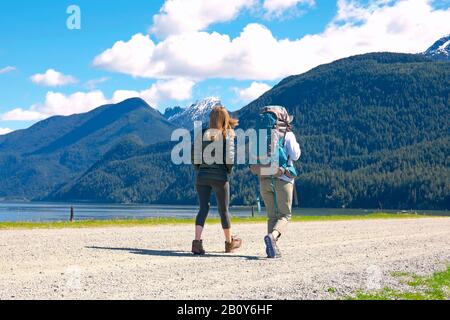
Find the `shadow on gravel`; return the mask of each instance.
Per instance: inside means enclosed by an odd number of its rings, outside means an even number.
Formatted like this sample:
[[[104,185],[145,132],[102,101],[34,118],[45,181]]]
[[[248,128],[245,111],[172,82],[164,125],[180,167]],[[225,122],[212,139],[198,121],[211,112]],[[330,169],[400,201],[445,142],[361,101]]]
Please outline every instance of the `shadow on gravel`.
[[[170,250],[153,250],[149,249],[129,248],[100,247],[94,246],[88,246],[85,248],[92,249],[104,250],[119,251],[127,251],[133,254],[154,256],[173,257],[194,257],[193,253],[180,251]],[[242,258],[248,260],[263,260],[261,257],[253,256],[236,255],[232,254],[228,254],[214,253],[206,254],[202,256],[197,256],[195,257],[204,258]]]

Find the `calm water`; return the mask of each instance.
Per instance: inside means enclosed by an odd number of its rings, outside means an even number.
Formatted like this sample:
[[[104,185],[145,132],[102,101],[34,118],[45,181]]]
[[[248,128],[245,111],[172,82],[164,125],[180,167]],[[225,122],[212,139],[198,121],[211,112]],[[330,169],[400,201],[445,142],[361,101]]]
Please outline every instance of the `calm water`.
[[[196,214],[198,209],[197,206],[175,206],[153,205],[127,205],[105,204],[96,204],[84,203],[80,204],[60,203],[50,203],[32,202],[28,203],[0,202],[0,222],[35,221],[61,221],[68,220],[70,215],[70,208],[72,204],[75,212],[75,218],[79,220],[94,219],[98,220],[107,219],[123,219],[157,217],[166,217],[193,218]],[[377,212],[377,210],[351,209],[304,209],[296,208],[293,212],[297,215],[363,215]],[[234,207],[230,209],[233,216],[247,217],[251,215],[251,208],[245,207]],[[417,211],[421,214],[450,216],[450,211]],[[212,208],[211,216],[218,216],[216,208]],[[265,215],[264,210],[260,214]],[[258,214],[255,209],[256,216]],[[396,211],[388,211],[395,213]]]

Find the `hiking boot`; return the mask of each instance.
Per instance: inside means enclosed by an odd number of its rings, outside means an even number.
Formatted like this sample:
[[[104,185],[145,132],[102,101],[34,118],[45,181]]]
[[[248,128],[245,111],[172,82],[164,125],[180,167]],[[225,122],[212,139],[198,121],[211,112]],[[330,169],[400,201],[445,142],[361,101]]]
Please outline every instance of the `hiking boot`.
[[[238,238],[233,237],[231,243],[225,242],[225,253],[232,253],[236,250],[240,248],[242,244],[242,240]]]
[[[267,257],[270,258],[279,258],[281,257],[281,253],[277,244],[277,241],[271,233],[264,238],[265,246],[266,244],[266,249]]]
[[[278,246],[278,240],[276,240],[275,243],[275,258],[281,258],[282,255],[280,250]]]
[[[205,255],[205,250],[203,248],[203,244],[202,240],[194,240],[192,244],[192,253],[195,255]]]

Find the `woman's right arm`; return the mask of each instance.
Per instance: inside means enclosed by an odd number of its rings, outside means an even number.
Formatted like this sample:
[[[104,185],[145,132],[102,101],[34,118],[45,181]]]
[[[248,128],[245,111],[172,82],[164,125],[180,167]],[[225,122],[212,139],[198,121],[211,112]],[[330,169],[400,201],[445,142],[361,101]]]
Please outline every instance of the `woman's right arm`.
[[[295,135],[293,132],[289,132],[286,136],[286,150],[290,159],[294,161],[298,161],[299,160],[301,155],[301,151],[300,146],[296,139]]]

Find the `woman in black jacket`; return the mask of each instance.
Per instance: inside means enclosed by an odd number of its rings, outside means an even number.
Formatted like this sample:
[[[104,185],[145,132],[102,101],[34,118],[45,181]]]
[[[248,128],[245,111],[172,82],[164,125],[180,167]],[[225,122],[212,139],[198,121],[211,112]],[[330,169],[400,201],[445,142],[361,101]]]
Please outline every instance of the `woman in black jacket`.
[[[225,237],[225,253],[231,253],[240,247],[242,243],[241,239],[232,236],[229,209],[230,190],[229,179],[234,161],[234,141],[235,137],[234,128],[238,125],[238,120],[231,118],[226,109],[222,106],[218,106],[213,109],[210,115],[209,127],[202,136],[196,137],[197,140],[194,147],[194,165],[197,171],[196,189],[198,196],[200,208],[196,218],[195,240],[192,245],[192,253],[199,255],[206,254],[203,247],[202,234],[206,219],[209,213],[211,192],[214,191],[217,201],[218,210],[221,218],[221,222]]]

